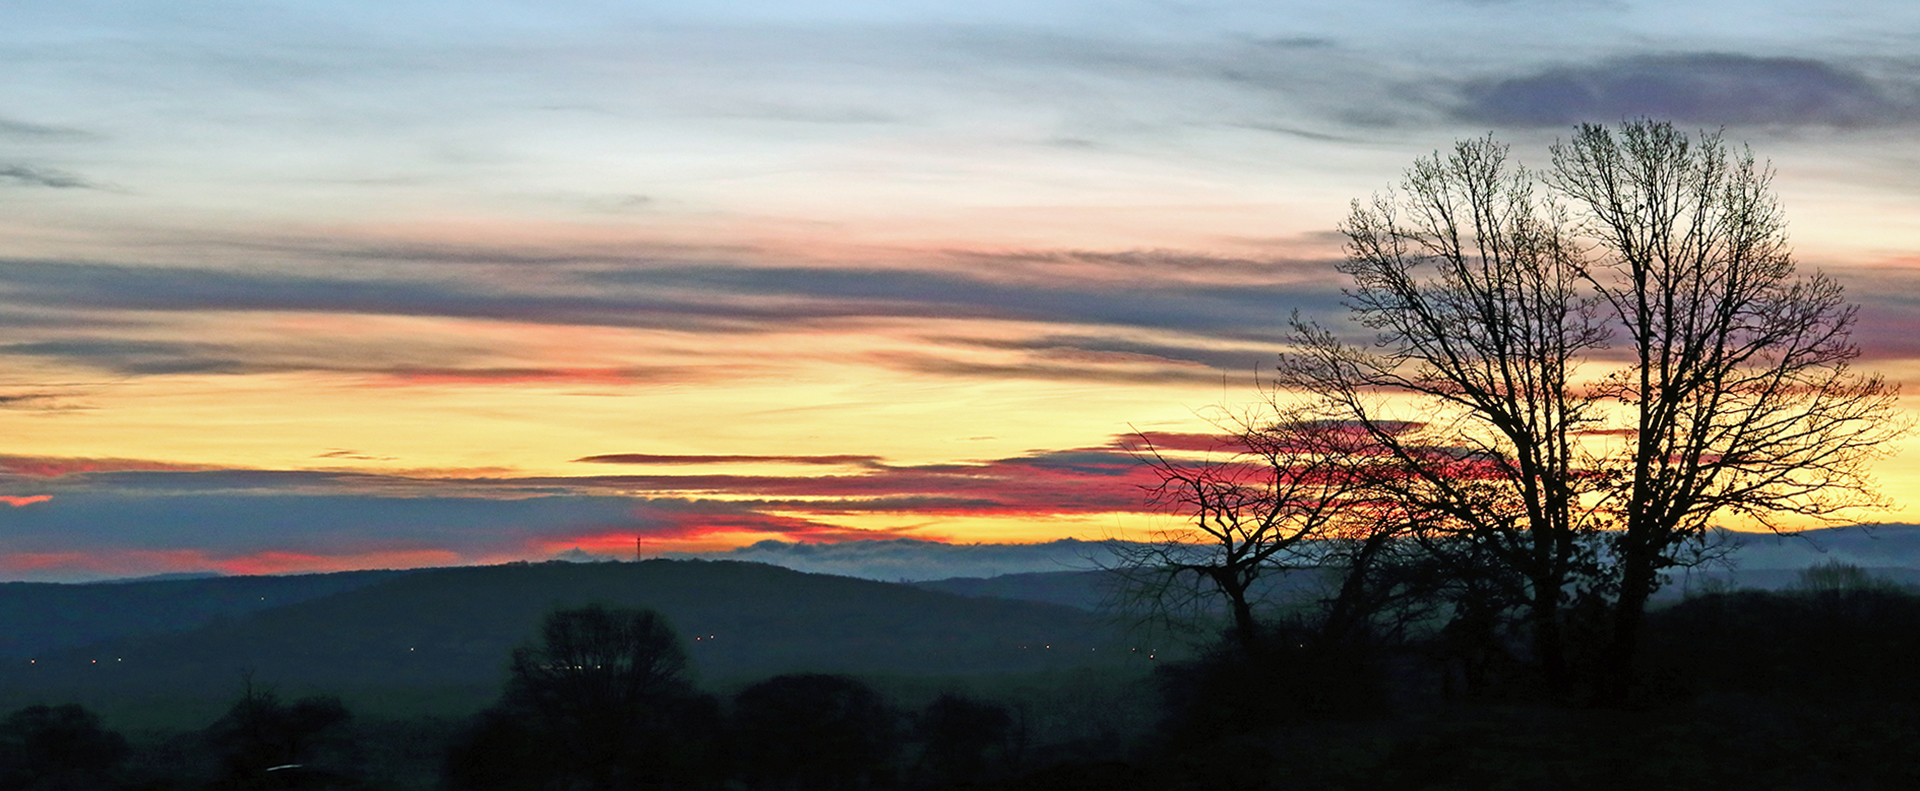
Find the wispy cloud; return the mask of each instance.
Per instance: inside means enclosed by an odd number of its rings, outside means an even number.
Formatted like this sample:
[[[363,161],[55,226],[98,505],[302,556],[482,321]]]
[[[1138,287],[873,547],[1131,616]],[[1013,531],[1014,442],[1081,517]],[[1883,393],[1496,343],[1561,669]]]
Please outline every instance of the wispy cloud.
[[[59,169],[18,164],[0,164],[0,183],[10,182],[16,185],[62,189],[97,189],[101,186],[78,175]]]
[[[35,123],[7,118],[0,118],[0,139],[10,139],[18,141],[71,141],[92,139],[96,136],[82,129],[72,127]]]

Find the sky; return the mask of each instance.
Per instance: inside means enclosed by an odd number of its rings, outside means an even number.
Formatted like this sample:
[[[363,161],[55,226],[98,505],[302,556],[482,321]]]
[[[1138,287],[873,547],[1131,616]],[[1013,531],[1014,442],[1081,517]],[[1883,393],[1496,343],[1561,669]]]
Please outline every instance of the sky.
[[[990,544],[1139,537],[1178,523],[1143,500],[1144,469],[1123,448],[1136,433],[1199,448],[1211,410],[1247,404],[1283,346],[1288,316],[1340,321],[1339,228],[1351,201],[1390,188],[1413,159],[1490,132],[1532,166],[1577,123],[1649,115],[1725,132],[1771,162],[1800,267],[1833,274],[1860,306],[1861,365],[1920,393],[1920,55],[1920,6],[1911,3],[1372,0],[1357,2],[680,2],[216,2],[13,0],[0,34],[0,403],[0,580],[75,580],[187,571],[262,573],[476,563],[582,554],[722,552],[757,544],[871,540]],[[1920,523],[1920,441],[1908,439],[1875,466],[1894,507],[1859,518]]]

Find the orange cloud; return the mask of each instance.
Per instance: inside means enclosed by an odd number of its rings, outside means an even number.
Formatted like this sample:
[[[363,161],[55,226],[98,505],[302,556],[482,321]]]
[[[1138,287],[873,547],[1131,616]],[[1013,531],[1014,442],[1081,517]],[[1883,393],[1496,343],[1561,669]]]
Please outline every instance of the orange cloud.
[[[36,503],[48,501],[52,499],[52,495],[13,496],[11,495],[0,495],[0,503],[15,507],[21,507]]]

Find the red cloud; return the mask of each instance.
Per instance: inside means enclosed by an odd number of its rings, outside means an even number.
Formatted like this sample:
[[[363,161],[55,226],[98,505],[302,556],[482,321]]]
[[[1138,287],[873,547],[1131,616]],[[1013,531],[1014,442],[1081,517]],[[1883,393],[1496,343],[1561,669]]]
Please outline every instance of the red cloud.
[[[137,460],[110,458],[95,459],[79,458],[0,456],[0,474],[50,478],[78,474],[98,472],[149,471],[191,471],[213,469],[204,466]]]
[[[9,495],[0,495],[0,503],[15,507],[21,507],[36,503],[48,501],[52,499],[52,495],[13,496]]]

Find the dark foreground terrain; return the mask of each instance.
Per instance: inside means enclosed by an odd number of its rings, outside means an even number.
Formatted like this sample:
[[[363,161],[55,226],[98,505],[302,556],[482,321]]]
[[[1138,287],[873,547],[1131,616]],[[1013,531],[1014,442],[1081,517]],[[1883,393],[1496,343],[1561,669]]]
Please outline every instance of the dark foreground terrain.
[[[1287,640],[1284,624],[1253,654],[1224,648],[1180,658],[1124,640],[1125,630],[1083,609],[1010,599],[1035,580],[952,583],[981,597],[735,563],[652,561],[643,563],[545,564],[302,577],[164,581],[88,586],[0,586],[0,626],[34,653],[7,655],[0,696],[0,789],[58,789],[872,789],[1249,789],[1920,788],[1920,595],[1880,582],[1772,592],[1734,591],[1692,596],[1653,613],[1634,705],[1596,710],[1566,699],[1546,701],[1517,664],[1459,650],[1439,631],[1417,639],[1366,638],[1311,648]],[[1085,580],[1040,580],[1036,597],[1070,601]],[[50,628],[63,605],[105,614],[100,623]],[[152,618],[125,617],[141,598],[172,596],[173,605]],[[581,634],[630,647],[611,653],[572,653]],[[577,688],[591,679],[651,679]]]

